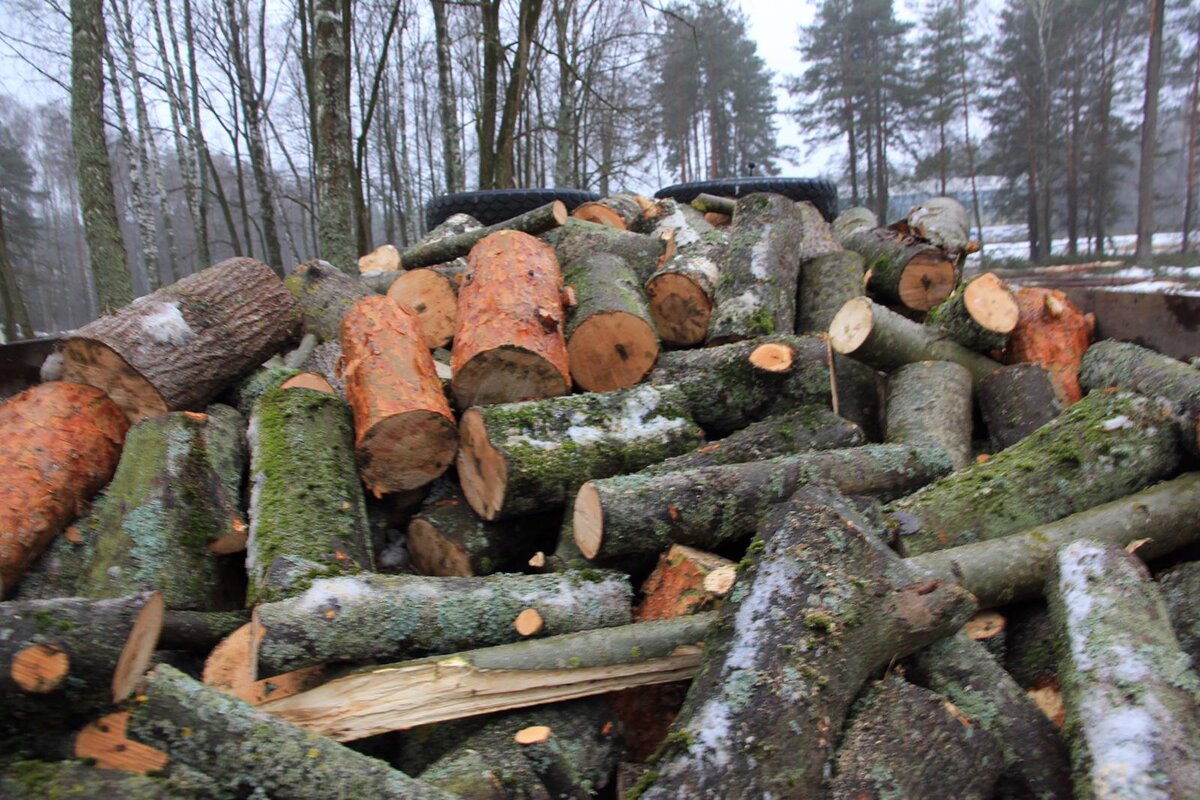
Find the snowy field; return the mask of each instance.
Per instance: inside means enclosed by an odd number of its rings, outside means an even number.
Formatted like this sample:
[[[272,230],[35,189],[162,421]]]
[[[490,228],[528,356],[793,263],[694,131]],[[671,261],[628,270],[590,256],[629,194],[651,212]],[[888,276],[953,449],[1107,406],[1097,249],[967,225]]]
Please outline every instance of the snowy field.
[[[1009,225],[983,226],[983,254],[992,259],[1029,258],[1029,247],[1026,225]],[[1135,234],[1108,236],[1105,247],[1105,255],[1131,255],[1135,252],[1137,238]],[[1178,251],[1182,238],[1180,232],[1163,232],[1153,235],[1153,248],[1155,252],[1165,253]],[[1065,255],[1068,249],[1068,239],[1060,238],[1052,241],[1052,254]],[[1078,243],[1079,249],[1085,252],[1090,249],[1091,239],[1079,238]]]

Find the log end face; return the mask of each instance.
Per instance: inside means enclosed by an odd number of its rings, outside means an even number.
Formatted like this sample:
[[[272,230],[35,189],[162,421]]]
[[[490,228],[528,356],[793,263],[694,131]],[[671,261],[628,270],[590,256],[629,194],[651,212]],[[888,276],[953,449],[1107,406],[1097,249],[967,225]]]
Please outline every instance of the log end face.
[[[954,264],[939,252],[920,255],[908,262],[899,280],[898,293],[901,301],[906,307],[920,311],[927,311],[945,301],[954,290],[957,279],[957,271]]]
[[[388,417],[370,429],[363,437],[356,450],[363,480],[367,487],[378,494],[419,488],[428,484],[445,472],[454,460],[458,445],[458,433],[452,420],[439,412],[421,409]]]
[[[796,354],[795,349],[786,343],[770,342],[757,347],[749,354],[749,361],[754,368],[771,373],[785,373],[791,370],[795,360]]]
[[[576,543],[585,559],[594,559],[600,551],[603,539],[603,509],[599,493],[590,480],[581,487],[575,499],[573,513],[573,531]]]
[[[479,353],[454,372],[451,385],[456,404],[461,410],[472,406],[524,401],[564,395],[570,391],[569,381],[557,366],[543,356],[521,347],[507,346]]]
[[[551,216],[557,226],[561,226],[565,224],[569,216],[569,214],[564,203],[558,199],[552,202]]]
[[[590,392],[609,392],[630,387],[641,381],[655,365],[659,354],[658,338],[653,328],[648,322],[633,314],[618,311],[593,315],[576,328],[567,344],[567,349],[572,379],[580,388]]]
[[[280,383],[279,388],[283,390],[301,388],[332,395],[336,395],[336,392],[325,377],[316,373],[308,372],[302,372]]]
[[[476,409],[468,409],[464,414],[460,423],[461,444],[457,460],[458,473],[463,493],[472,509],[485,520],[494,520],[503,508],[508,480],[507,462],[501,452],[491,445],[483,415]]]
[[[1019,320],[1020,310],[1014,295],[1007,285],[993,273],[985,273],[969,283],[964,291],[963,302],[970,316],[985,329],[1000,334],[1009,334],[1014,330]]]
[[[21,691],[32,694],[43,694],[51,692],[60,687],[69,674],[71,665],[68,653],[53,645],[43,643],[26,647],[15,654],[11,660],[9,676]]]
[[[570,215],[577,219],[599,224],[619,230],[627,230],[627,225],[618,213],[599,202],[590,202],[579,205]]]
[[[474,576],[469,557],[462,547],[442,536],[434,526],[424,519],[414,518],[409,525],[407,533],[407,548],[412,560],[413,565],[419,574],[446,577],[470,577]]]
[[[524,745],[530,745],[544,743],[550,739],[552,732],[550,727],[543,725],[537,725],[524,728],[518,731],[514,736],[514,740],[517,744]]]
[[[118,703],[130,696],[141,681],[152,660],[162,628],[165,609],[164,599],[161,593],[156,592],[144,596],[144,601],[124,646],[113,674],[112,685],[113,702]]]
[[[163,414],[170,410],[161,394],[115,351],[98,341],[80,338],[74,338],[67,341],[63,349],[63,380],[89,385],[102,390],[122,409],[131,424],[145,419]]]
[[[542,615],[534,608],[526,608],[518,614],[514,621],[514,627],[518,634],[523,637],[529,637],[535,635],[543,630],[545,624]]]
[[[668,272],[653,276],[646,285],[646,292],[653,321],[662,340],[669,344],[680,346],[694,346],[702,344],[706,337],[712,313],[712,302],[709,296],[695,280],[683,274]]]
[[[421,332],[426,346],[431,349],[443,347],[453,338],[457,316],[457,295],[451,279],[433,269],[416,269],[400,275],[388,290],[387,297],[398,306],[408,309],[419,318]]]
[[[866,342],[872,331],[874,322],[873,303],[868,297],[856,297],[847,302],[835,315],[830,325],[829,340],[835,352],[842,355],[852,355]]]

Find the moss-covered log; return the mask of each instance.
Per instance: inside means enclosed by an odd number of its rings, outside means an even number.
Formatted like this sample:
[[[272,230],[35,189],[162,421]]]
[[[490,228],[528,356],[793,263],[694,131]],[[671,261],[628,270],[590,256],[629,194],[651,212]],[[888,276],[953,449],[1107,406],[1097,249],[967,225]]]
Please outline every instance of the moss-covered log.
[[[703,442],[703,434],[689,416],[687,398],[677,388],[662,386],[641,386],[616,392],[568,396],[538,401],[471,408],[463,415],[458,470],[464,492],[473,510],[488,521],[540,511],[548,511],[566,503],[577,488],[588,480],[635,471],[665,458],[686,452]]]
[[[542,635],[550,635],[627,624],[631,617],[631,589],[627,577],[616,573],[566,572],[548,575],[495,575],[477,578],[435,578],[405,575],[359,575],[316,581],[302,596],[259,606],[254,612],[256,662],[260,678],[326,662],[405,658],[519,641],[523,638],[513,624],[520,613],[532,607],[543,619]]]
[[[684,393],[693,418],[712,436],[722,436],[761,419],[809,405],[831,406],[831,389],[828,346],[820,337],[779,335],[717,347],[663,354],[646,380],[653,385],[676,384]]]
[[[749,194],[739,200],[729,234],[729,243],[719,259],[720,278],[715,293],[715,308],[711,317],[706,341],[713,346],[777,333],[792,332],[795,328],[795,302],[804,227],[795,203],[779,194]]]
[[[971,376],[967,369],[956,363],[943,361],[924,361],[905,365],[892,372],[887,379],[887,398],[885,424],[885,440],[892,443],[940,447],[948,454],[954,469],[961,469],[972,462],[972,435],[973,413]]]
[[[360,299],[375,294],[370,288],[328,262],[319,259],[299,264],[288,276],[284,282],[298,302],[303,314],[305,332],[315,334],[322,342],[339,340],[342,320],[351,307]]]
[[[188,776],[150,777],[120,770],[96,768],[79,761],[44,762],[40,761],[20,761],[0,770],[0,796],[17,800],[39,798],[118,798],[122,800],[206,800],[212,796],[210,784],[202,779],[196,782]]]
[[[349,407],[336,396],[305,389],[272,390],[260,398],[251,416],[248,436],[251,454],[250,483],[250,539],[247,546],[248,604],[277,599],[303,590],[310,579],[373,568],[373,563],[364,496],[354,458],[352,422]],[[282,556],[304,560],[311,565],[311,575],[291,570],[272,578],[273,561]]]
[[[1005,283],[993,273],[987,272],[957,287],[946,300],[929,311],[924,322],[968,349],[985,353],[1003,349],[1008,343],[1009,335],[1016,327],[1020,312],[1015,296]]]
[[[1066,544],[1088,538],[1123,548],[1144,538],[1136,553],[1146,560],[1162,557],[1200,538],[1200,531],[1194,522],[1200,517],[1200,473],[1189,473],[1149,488],[1039,526],[984,541],[924,553],[909,560],[940,577],[956,580],[975,595],[983,607],[999,606],[1040,596],[1057,550]]]
[[[1005,765],[996,739],[942,696],[915,686],[892,673],[868,689],[848,721],[833,764],[834,772],[829,794],[831,800],[859,800],[884,797],[921,798],[952,796],[958,800],[992,800],[994,787]]]
[[[902,550],[911,555],[1007,536],[1128,495],[1172,474],[1180,462],[1181,450],[1167,410],[1156,401],[1126,392],[1095,392],[1016,445],[942,479],[905,498],[890,504],[887,510],[899,534]]]
[[[1039,364],[1026,363],[1002,367],[978,383],[977,395],[982,416],[993,447],[998,450],[1006,448],[1018,442],[1055,418],[1061,411],[1061,405],[1047,371]]]
[[[650,311],[658,332],[664,342],[676,346],[685,347],[698,345],[704,342],[709,328],[716,289],[720,282],[720,260],[730,241],[725,232],[710,229],[688,244],[680,246],[674,256],[646,280],[645,292],[649,302]]]
[[[425,346],[430,349],[444,347],[452,340],[456,327],[459,280],[466,267],[464,262],[455,261],[451,264],[415,269],[401,273],[391,285],[386,294],[396,304],[410,309],[420,319],[420,329]]]
[[[906,318],[863,296],[847,302],[837,313],[831,324],[829,334],[830,343],[836,352],[853,358],[879,370],[890,371],[906,364],[921,361],[950,361],[967,368],[977,383],[1001,366],[998,362],[964,347],[929,328]]]
[[[248,529],[240,508],[242,477],[246,466],[245,419],[229,406],[213,405],[207,413],[177,412],[141,421],[131,428],[114,479],[81,523],[88,561],[74,587],[80,597],[123,597],[145,589],[160,591],[168,608],[207,611],[227,609],[237,603],[224,585],[216,554],[244,550]]]
[[[1185,363],[1132,343],[1105,340],[1091,345],[1084,354],[1079,375],[1080,383],[1085,390],[1092,391],[1108,387],[1116,387],[1148,395],[1166,398],[1186,421],[1189,430],[1184,442],[1194,451],[1200,448],[1200,372]]]
[[[800,272],[795,327],[796,333],[823,333],[828,331],[833,318],[846,302],[863,294],[863,278],[865,270],[865,261],[860,254],[847,250],[838,250],[819,255],[803,263]]]
[[[910,661],[909,675],[915,682],[944,696],[972,720],[998,740],[1007,768],[1027,794],[1039,800],[1057,800],[1070,796],[1071,790],[1067,748],[1055,727],[982,645],[961,632],[917,652]]]
[[[571,218],[561,227],[551,231],[540,237],[554,248],[557,260],[563,267],[586,256],[605,252],[624,260],[640,282],[644,281],[663,265],[672,238],[664,235],[665,231],[649,234],[635,233],[580,219]]]
[[[55,538],[46,551],[22,578],[12,599],[29,600],[76,596],[76,585],[91,556],[97,531],[72,524],[60,535]]]
[[[885,375],[865,364],[843,355],[833,353],[830,361],[833,390],[832,405],[834,412],[860,426],[869,441],[881,441],[883,437],[883,419],[885,383]]]
[[[661,475],[628,475],[591,481],[582,486],[575,500],[573,516],[574,536],[583,555],[588,558],[659,554],[673,542],[710,550],[750,537],[775,505],[787,499],[802,486],[813,481],[831,481],[847,494],[874,494],[889,498],[904,495],[948,473],[952,467],[945,453],[935,448],[887,444],[813,452],[779,457],[765,461],[709,467]]]
[[[839,237],[844,247],[863,256],[867,266],[866,292],[879,302],[900,305],[915,311],[926,311],[944,301],[954,289],[958,276],[956,261],[940,248],[899,234],[887,228],[877,228],[866,230],[858,230]]]
[[[301,370],[283,365],[281,359],[273,358],[264,363],[262,367],[256,370],[237,383],[229,393],[230,401],[244,417],[249,417],[257,400],[268,391],[275,389],[298,375],[302,374]]]
[[[1144,566],[1121,548],[1085,540],[1070,544],[1058,552],[1055,572],[1047,583],[1047,597],[1059,640],[1059,669],[1066,712],[1076,796],[1117,797],[1138,800],[1145,798],[1200,796],[1200,708],[1196,704],[1200,684],[1171,629],[1166,607]]]
[[[559,201],[554,201],[529,212],[485,228],[472,229],[444,238],[432,241],[426,240],[405,250],[401,255],[402,266],[406,270],[446,263],[458,258],[466,257],[477,243],[491,234],[501,231],[515,231],[535,236],[563,225],[568,217],[565,206]]]
[[[872,672],[957,629],[975,609],[969,594],[953,585],[927,581],[894,556],[840,494],[826,486],[808,485],[764,520],[746,566],[705,642],[705,666],[691,686],[688,697],[640,797],[645,800],[686,797],[760,798],[817,796],[824,782],[824,768],[855,695]]]
[[[454,796],[397,772],[382,762],[360,754],[325,737],[309,733],[215,689],[206,686],[165,665],[151,670],[132,705],[128,731],[130,738],[165,751],[175,760],[209,775],[222,791],[238,797],[248,792],[267,797],[310,798],[402,798],[406,800],[451,800]]]
[[[1189,656],[1193,671],[1200,671],[1200,562],[1193,561],[1177,565],[1159,574],[1156,579],[1170,618],[1171,624],[1181,648]],[[1137,553],[1141,555],[1140,547]]]

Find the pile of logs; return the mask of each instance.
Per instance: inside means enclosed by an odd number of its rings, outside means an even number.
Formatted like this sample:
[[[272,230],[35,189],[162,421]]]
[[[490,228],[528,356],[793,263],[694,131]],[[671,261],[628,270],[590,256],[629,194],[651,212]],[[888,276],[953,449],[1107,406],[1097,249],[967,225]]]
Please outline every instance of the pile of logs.
[[[254,259],[231,258],[70,333],[37,386],[0,404],[0,665],[0,796],[363,798],[1029,798],[1200,796],[1200,562],[1194,561],[1200,526],[1200,371],[1134,344],[1093,340],[1094,322],[1054,290],[1012,288],[996,273],[963,276],[969,242],[966,212],[951,199],[933,198],[890,226],[855,208],[830,223],[810,204],[758,193],[736,199],[700,196],[692,206],[622,194],[567,211],[556,202],[490,228],[458,215],[403,252],[390,247],[364,259],[361,278],[320,260],[300,265],[283,281]]]

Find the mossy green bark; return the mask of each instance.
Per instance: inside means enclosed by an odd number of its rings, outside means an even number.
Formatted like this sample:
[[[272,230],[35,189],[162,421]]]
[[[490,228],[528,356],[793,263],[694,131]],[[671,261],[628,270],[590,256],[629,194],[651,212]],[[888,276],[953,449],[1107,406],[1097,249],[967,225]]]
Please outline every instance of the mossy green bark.
[[[568,342],[583,323],[595,315],[607,313],[624,313],[639,318],[653,331],[649,308],[641,286],[644,281],[627,259],[613,253],[600,251],[582,254],[574,260],[562,263],[563,282],[574,289],[577,303],[569,309],[564,334]]]
[[[254,406],[248,436],[251,450],[250,501],[250,537],[247,548],[247,605],[271,601],[303,590],[310,580],[374,568],[363,490],[355,463],[351,414],[345,402],[335,396],[306,389],[272,390],[265,393]],[[312,562],[312,569],[307,575],[293,576],[289,586],[274,586],[269,575],[274,561],[281,556]]]
[[[966,368],[952,362],[938,361],[925,361],[906,365],[892,372],[887,378],[887,391],[885,437],[886,442],[942,448],[948,455],[955,469],[962,469],[971,463],[973,412],[971,375]]]
[[[168,608],[210,611],[232,608],[237,602],[224,585],[217,557],[209,549],[209,543],[243,534],[246,527],[240,506],[241,485],[246,463],[245,422],[243,416],[228,406],[214,405],[204,415],[176,412],[141,421],[130,429],[114,479],[80,524],[88,558],[74,589],[79,595],[89,597],[121,597],[145,589],[160,590]]]
[[[984,327],[972,317],[965,303],[965,294],[969,281],[964,281],[941,303],[928,311],[925,320],[925,324],[936,329],[941,333],[970,350],[985,353],[1003,349],[1008,346],[1009,334],[997,332]]]
[[[108,797],[117,800],[205,800],[212,797],[211,788],[203,779],[196,781],[187,776],[153,777],[119,770],[101,769],[79,761],[46,762],[42,761],[20,761],[0,771],[0,796],[14,800],[58,800]]]
[[[216,782],[219,790],[233,796],[252,796],[360,800],[367,798],[394,798],[406,800],[452,800],[453,796],[390,768],[387,764],[360,754],[325,737],[313,734],[254,708],[236,698],[206,686],[169,667],[160,666],[151,671],[137,697],[130,703],[129,738],[165,751],[174,762],[181,762],[206,774]]]
[[[1175,472],[1181,457],[1177,434],[1167,410],[1158,402],[1126,391],[1093,392],[1048,424],[1014,446],[940,480],[905,498],[891,503],[887,509],[906,554],[912,555],[1005,536],[1041,525],[1133,493]]]
[[[798,334],[827,332],[834,316],[847,301],[864,293],[865,262],[861,254],[848,250],[840,250],[819,255],[802,264],[799,279],[795,329]]]
[[[313,665],[340,661],[391,660],[515,642],[523,638],[513,626],[518,615],[529,607],[538,611],[544,622],[540,637],[627,624],[631,617],[631,589],[627,575],[592,570],[541,575],[502,574],[476,578],[438,578],[404,575],[363,574],[316,581],[302,596],[258,606],[254,618],[262,633],[257,659],[260,678]]]
[[[587,256],[603,253],[615,256],[625,261],[628,268],[632,270],[640,287],[657,268],[664,253],[664,241],[658,237],[630,231],[624,231],[607,226],[570,217],[564,225],[540,237],[555,249],[557,259],[564,268],[564,282],[571,286],[574,282],[566,277],[566,266]]]
[[[287,380],[300,374],[301,370],[284,366],[265,365],[250,374],[233,389],[233,395],[239,412],[249,418],[258,399],[267,392],[278,387]]]
[[[1066,717],[1065,735],[1070,743],[1076,796],[1137,799],[1200,796],[1200,683],[1172,630],[1165,605],[1142,563],[1121,548],[1086,540],[1070,544],[1058,552],[1055,571],[1047,583],[1047,597],[1058,638],[1059,667]]]
[[[12,599],[29,600],[77,596],[76,587],[81,576],[86,569],[93,552],[98,531],[91,527],[76,524],[55,538],[40,558],[22,578]]]
[[[359,299],[375,294],[370,288],[350,275],[357,275],[357,256],[353,268],[335,266],[328,261],[316,260],[302,263],[292,270],[284,282],[298,302],[303,314],[305,332],[315,334],[322,342],[340,341],[341,322],[347,312]]]
[[[1046,369],[1039,364],[1025,363],[1001,367],[977,384],[977,395],[981,414],[993,447],[999,451],[1018,442],[1052,420],[1061,413],[1062,407]]]
[[[596,491],[603,515],[602,538],[597,558],[637,555],[656,555],[674,543],[712,550],[750,537],[774,507],[806,484],[816,481],[831,481],[847,494],[872,494],[896,498],[949,473],[952,466],[944,452],[935,448],[885,444],[804,453],[756,462],[709,467],[664,474],[641,474],[621,476],[591,482],[587,487]]]
[[[1168,610],[1172,627],[1182,649],[1190,658],[1193,671],[1200,671],[1200,562],[1188,562],[1170,568],[1157,576],[1158,586]],[[1192,520],[1196,519],[1200,512],[1192,511]]]
[[[710,348],[664,353],[646,381],[654,385],[675,384],[684,392],[691,415],[711,436],[723,436],[758,420],[809,405],[831,406],[831,390],[828,347],[823,338],[812,336],[776,335]],[[793,349],[792,367],[780,373],[757,369],[749,360],[751,354],[763,344],[783,344]]]

